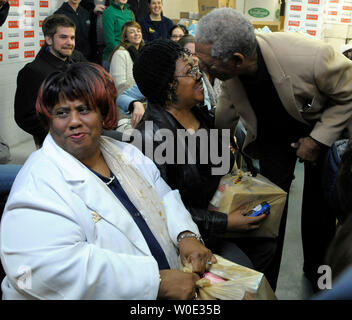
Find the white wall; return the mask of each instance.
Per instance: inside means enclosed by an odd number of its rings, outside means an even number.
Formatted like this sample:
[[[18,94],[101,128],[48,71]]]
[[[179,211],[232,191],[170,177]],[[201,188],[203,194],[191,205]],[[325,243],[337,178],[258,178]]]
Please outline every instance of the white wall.
[[[24,141],[32,137],[18,127],[14,120],[14,99],[16,88],[16,80],[18,71],[23,67],[25,63],[21,62],[22,63],[15,63],[5,64],[0,66],[0,136],[11,146]]]
[[[180,17],[180,12],[198,12],[198,0],[163,0],[163,12],[165,16],[171,19],[179,19]]]
[[[14,98],[16,90],[16,84],[17,74],[20,69],[25,65],[26,62],[11,63],[5,64],[0,65],[0,135],[11,147],[29,139],[32,139],[32,136],[28,134],[18,127],[14,119]],[[50,11],[53,12],[62,4],[63,0],[50,0]],[[5,22],[2,28],[6,26]],[[28,85],[31,86],[30,82]]]

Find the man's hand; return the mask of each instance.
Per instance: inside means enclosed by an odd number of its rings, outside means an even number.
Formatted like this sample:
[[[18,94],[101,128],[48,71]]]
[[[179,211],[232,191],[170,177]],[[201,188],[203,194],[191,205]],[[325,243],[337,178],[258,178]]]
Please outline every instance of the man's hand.
[[[143,103],[139,102],[140,101],[137,101],[133,102],[133,110],[131,122],[132,127],[135,128],[141,120],[144,114],[145,110]]]
[[[297,149],[296,154],[298,158],[302,161],[315,162],[318,158],[320,154],[321,149],[317,142],[313,139],[310,137],[303,137],[305,138],[300,138],[297,143],[292,143],[291,146],[292,147]]]
[[[228,215],[228,219],[227,230],[229,231],[240,232],[244,232],[258,229],[259,228],[261,223],[266,219],[267,215],[263,214],[259,216],[255,217],[246,216],[244,215],[250,211],[250,210],[247,206],[243,206],[238,209],[234,211],[233,211]]]
[[[103,13],[103,12],[106,8],[106,6],[102,4],[97,4],[94,9],[95,10],[93,10],[96,15],[98,12]]]
[[[181,260],[184,266],[189,267],[194,273],[202,274],[210,268],[211,264],[216,263],[216,259],[213,255],[211,251],[195,238],[185,238],[180,241],[180,254]]]
[[[194,273],[188,273],[176,270],[160,270],[160,275],[161,281],[158,294],[158,299],[166,299],[189,300],[194,299],[196,295],[196,287],[195,282],[200,279],[198,275]]]

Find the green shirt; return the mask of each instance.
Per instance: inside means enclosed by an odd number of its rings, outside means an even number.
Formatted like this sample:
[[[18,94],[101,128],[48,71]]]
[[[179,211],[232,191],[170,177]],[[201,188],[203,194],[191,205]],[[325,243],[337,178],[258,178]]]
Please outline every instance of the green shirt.
[[[109,60],[110,55],[116,46],[120,43],[120,39],[122,30],[122,27],[126,22],[135,20],[132,12],[129,8],[129,4],[125,4],[123,9],[121,9],[121,5],[113,1],[112,0],[110,5],[103,13],[103,24],[105,41],[106,45],[104,49],[103,56],[103,60]]]

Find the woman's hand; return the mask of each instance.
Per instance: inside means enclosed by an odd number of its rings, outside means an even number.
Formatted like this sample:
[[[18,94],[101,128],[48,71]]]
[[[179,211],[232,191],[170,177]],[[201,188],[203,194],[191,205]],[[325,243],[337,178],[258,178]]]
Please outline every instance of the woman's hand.
[[[248,208],[246,208],[242,207],[232,212],[228,215],[228,219],[227,230],[229,231],[244,232],[258,229],[259,228],[261,223],[266,219],[267,215],[263,214],[259,216],[255,217],[245,216],[245,214],[249,212]]]
[[[184,266],[189,267],[194,273],[202,274],[209,269],[212,263],[216,263],[216,259],[213,255],[211,251],[195,238],[185,238],[180,241],[180,254],[181,260]]]
[[[160,270],[160,276],[161,280],[158,293],[158,299],[166,299],[189,300],[196,298],[196,287],[195,282],[200,279],[198,275],[194,273],[188,273],[176,270]]]
[[[145,112],[145,109],[143,103],[139,102],[140,101],[135,101],[133,104],[133,110],[131,122],[132,127],[135,128],[141,120]]]

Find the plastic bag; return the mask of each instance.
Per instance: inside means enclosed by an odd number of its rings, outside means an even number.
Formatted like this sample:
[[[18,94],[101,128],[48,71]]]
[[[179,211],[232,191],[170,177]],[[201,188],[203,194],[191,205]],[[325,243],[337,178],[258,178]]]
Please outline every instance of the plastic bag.
[[[209,209],[214,210],[228,214],[237,209],[245,207],[249,211],[258,205],[265,201],[270,204],[270,213],[262,224],[259,229],[243,233],[227,232],[224,237],[268,237],[273,238],[277,237],[281,219],[286,200],[287,193],[263,176],[258,173],[254,178],[249,172],[245,172],[241,170],[236,169],[231,173],[226,175],[221,179],[217,190],[210,202]]]
[[[224,300],[278,300],[266,279],[263,273],[258,272],[252,269],[239,265],[217,255],[215,255],[217,262],[210,267],[210,272],[226,280],[226,281],[211,284],[209,280],[204,278],[197,281],[196,284],[199,290],[198,297],[199,300],[217,300],[215,299]],[[181,263],[181,269],[186,272],[191,272],[190,268],[184,267]]]

